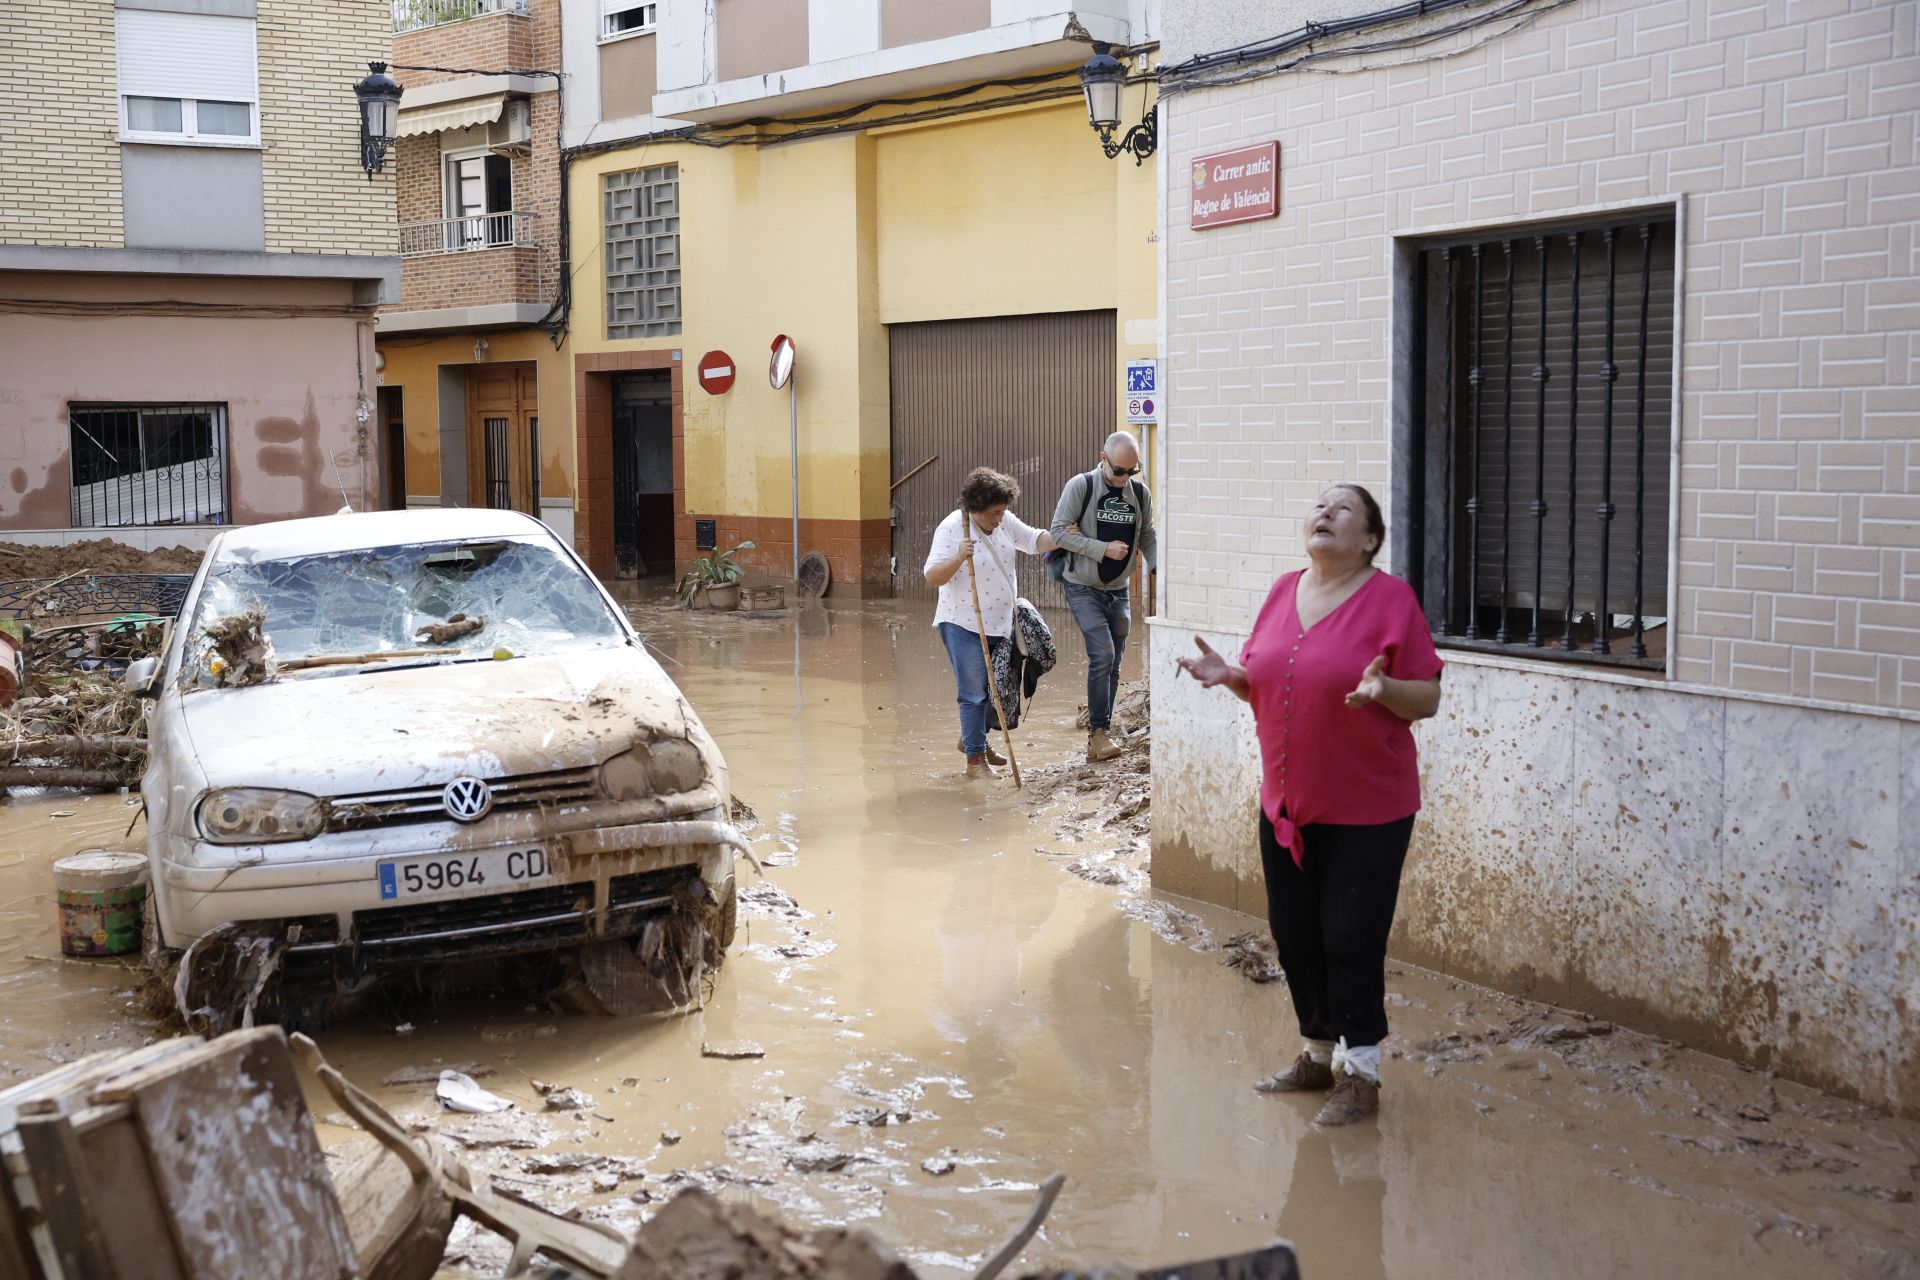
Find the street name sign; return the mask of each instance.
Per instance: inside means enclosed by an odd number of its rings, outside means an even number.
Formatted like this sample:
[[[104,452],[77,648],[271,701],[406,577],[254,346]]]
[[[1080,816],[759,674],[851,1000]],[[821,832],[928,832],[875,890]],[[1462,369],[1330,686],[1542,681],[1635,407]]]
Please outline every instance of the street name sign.
[[[1279,161],[1279,142],[1271,141],[1195,159],[1191,173],[1190,229],[1205,229],[1277,216],[1279,209],[1278,183]]]

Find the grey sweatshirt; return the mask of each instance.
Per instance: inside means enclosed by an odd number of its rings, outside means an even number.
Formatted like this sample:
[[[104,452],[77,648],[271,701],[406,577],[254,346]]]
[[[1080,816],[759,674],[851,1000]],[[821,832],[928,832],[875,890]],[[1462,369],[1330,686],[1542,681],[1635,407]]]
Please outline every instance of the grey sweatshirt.
[[[1101,581],[1100,565],[1105,556],[1106,543],[1076,530],[1083,518],[1091,518],[1106,488],[1103,478],[1094,472],[1076,474],[1063,489],[1049,530],[1056,544],[1071,552],[1065,575],[1065,581],[1115,592],[1127,587],[1135,556],[1144,556],[1151,571],[1157,572],[1157,536],[1150,493],[1145,485],[1130,477],[1126,482],[1129,500],[1139,508],[1140,518],[1132,551],[1121,573],[1111,582]]]

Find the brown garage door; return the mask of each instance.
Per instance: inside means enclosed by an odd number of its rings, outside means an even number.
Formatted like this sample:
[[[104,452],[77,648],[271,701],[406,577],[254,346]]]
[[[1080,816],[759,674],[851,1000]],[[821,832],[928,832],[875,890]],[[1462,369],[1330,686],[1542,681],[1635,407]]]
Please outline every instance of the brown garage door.
[[[893,491],[894,592],[903,599],[931,601],[934,595],[921,574],[934,526],[956,507],[964,476],[976,466],[989,466],[1014,476],[1023,490],[1014,512],[1033,526],[1046,528],[1063,485],[1076,473],[1090,468],[1116,419],[1115,312],[1081,312],[890,325],[892,462],[896,479],[936,454],[939,459]],[[1042,607],[1066,605],[1060,587],[1047,579],[1038,557],[1020,557],[1019,582],[1022,595]]]

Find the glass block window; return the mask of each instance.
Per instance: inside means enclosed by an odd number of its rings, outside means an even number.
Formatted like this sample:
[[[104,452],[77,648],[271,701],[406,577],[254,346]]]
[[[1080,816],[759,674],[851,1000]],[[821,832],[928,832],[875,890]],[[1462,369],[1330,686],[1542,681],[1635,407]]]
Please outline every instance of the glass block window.
[[[604,184],[605,254],[607,277],[607,339],[628,339],[675,335],[681,332],[679,217],[677,165],[663,165],[608,175]]]

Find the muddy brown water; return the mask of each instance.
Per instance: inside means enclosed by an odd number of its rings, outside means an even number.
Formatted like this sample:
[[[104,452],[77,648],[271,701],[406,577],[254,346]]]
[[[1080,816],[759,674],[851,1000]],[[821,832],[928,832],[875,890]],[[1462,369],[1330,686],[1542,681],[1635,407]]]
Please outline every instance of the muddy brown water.
[[[759,812],[754,844],[768,877],[749,886],[740,939],[702,1012],[634,1022],[547,1013],[515,993],[464,993],[415,1010],[405,1027],[359,1014],[319,1035],[334,1063],[518,1192],[633,1228],[680,1185],[704,1184],[808,1224],[859,1224],[894,1244],[928,1277],[965,1275],[1025,1216],[1038,1181],[1060,1170],[1068,1186],[1024,1263],[1168,1263],[1294,1239],[1309,1279],[1437,1276],[1920,1275],[1920,1128],[1648,1038],[1395,964],[1383,1115],[1377,1124],[1324,1133],[1310,1126],[1314,1100],[1261,1097],[1248,1087],[1298,1048],[1283,983],[1257,984],[1222,962],[1224,942],[1260,922],[1195,903],[1156,900],[1143,886],[1144,849],[1096,788],[1062,787],[1037,815],[1009,784],[961,781],[950,675],[924,615],[892,604],[845,605],[762,618],[685,615],[646,599],[633,612],[728,753],[736,792]],[[118,843],[132,813],[123,797],[50,794],[0,801],[0,1085],[88,1052],[140,1043],[160,1030],[137,1009],[137,975],[124,966],[58,959],[49,864],[69,851]],[[1070,768],[1085,738],[1071,726],[1084,679],[1077,639],[1066,616],[1051,618],[1064,658],[1017,738],[1023,764],[1041,783]],[[436,1113],[431,1079],[442,1064],[475,1068],[479,1084],[520,1104],[503,1119]],[[498,1256],[484,1237],[461,1236],[452,1262],[479,1267]],[[337,1147],[359,1140],[316,1095],[323,1139]],[[581,1091],[592,1105],[549,1110],[536,1083]]]

